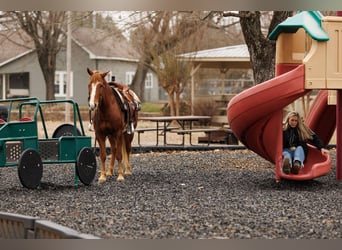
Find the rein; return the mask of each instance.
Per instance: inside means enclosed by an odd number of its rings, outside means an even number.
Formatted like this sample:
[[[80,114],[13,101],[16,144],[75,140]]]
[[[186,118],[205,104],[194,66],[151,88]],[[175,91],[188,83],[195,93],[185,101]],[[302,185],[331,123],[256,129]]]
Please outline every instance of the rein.
[[[94,113],[94,119],[96,119],[96,124],[98,125],[97,127],[95,127],[91,118],[91,114],[92,110],[89,110],[89,118],[94,127],[95,133],[94,151],[95,153],[96,149],[97,135],[97,133],[98,127],[99,125],[99,116],[97,111],[101,108],[101,106],[103,98],[101,95],[100,98],[98,106],[95,110]]]

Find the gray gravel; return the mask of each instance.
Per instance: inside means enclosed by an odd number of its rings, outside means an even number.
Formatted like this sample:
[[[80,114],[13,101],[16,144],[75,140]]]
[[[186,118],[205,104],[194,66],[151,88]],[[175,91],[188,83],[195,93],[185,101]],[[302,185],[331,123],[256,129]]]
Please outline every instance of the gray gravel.
[[[342,239],[341,194],[342,181],[336,180],[335,159],[335,151],[331,152],[334,163],[330,174],[313,180],[301,182],[285,180],[276,183],[274,178],[275,174],[273,165],[249,150],[218,150],[216,151],[196,152],[190,151],[137,154],[132,155],[132,175],[122,183],[115,182],[116,176],[109,179],[101,185],[95,180],[91,186],[74,186],[74,164],[44,165],[41,190],[30,190],[21,186],[16,167],[4,167],[0,169],[0,211],[40,217],[71,228],[83,233],[91,234],[104,238],[119,239],[205,239],[218,238],[241,239],[251,238],[268,239],[286,238],[295,239]]]

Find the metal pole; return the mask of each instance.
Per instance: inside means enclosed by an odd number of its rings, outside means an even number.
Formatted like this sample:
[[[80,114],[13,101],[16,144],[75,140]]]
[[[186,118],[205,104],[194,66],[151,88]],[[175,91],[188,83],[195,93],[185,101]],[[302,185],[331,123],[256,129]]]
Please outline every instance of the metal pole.
[[[194,67],[191,72],[192,72],[191,75],[191,115],[194,115],[194,98],[195,94],[193,93],[195,93],[194,88],[195,88],[194,84],[195,86],[194,79]]]
[[[67,73],[66,86],[66,99],[70,99],[71,71],[71,11],[68,11],[67,14],[67,42],[66,61],[66,68]],[[69,103],[66,103],[65,105],[66,110],[65,115],[65,121],[68,122],[70,121],[70,107]]]

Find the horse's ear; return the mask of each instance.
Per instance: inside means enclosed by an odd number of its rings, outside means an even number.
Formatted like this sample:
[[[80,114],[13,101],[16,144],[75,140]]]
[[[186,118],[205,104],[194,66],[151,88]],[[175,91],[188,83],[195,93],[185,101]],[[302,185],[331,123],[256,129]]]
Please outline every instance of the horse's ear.
[[[106,72],[101,73],[101,75],[103,78],[111,71],[106,71]]]
[[[88,68],[87,67],[87,71],[89,75],[92,75],[94,73]]]

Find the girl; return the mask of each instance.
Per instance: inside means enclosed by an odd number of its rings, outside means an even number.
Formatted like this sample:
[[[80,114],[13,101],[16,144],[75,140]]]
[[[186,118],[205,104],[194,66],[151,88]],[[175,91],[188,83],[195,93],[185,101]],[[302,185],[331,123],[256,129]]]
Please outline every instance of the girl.
[[[324,154],[330,153],[324,148],[324,144],[316,134],[308,127],[304,124],[298,112],[292,111],[287,116],[283,128],[283,165],[282,169],[285,174],[298,174],[299,170],[304,167],[303,163],[306,158],[308,150],[307,142],[309,142]]]

